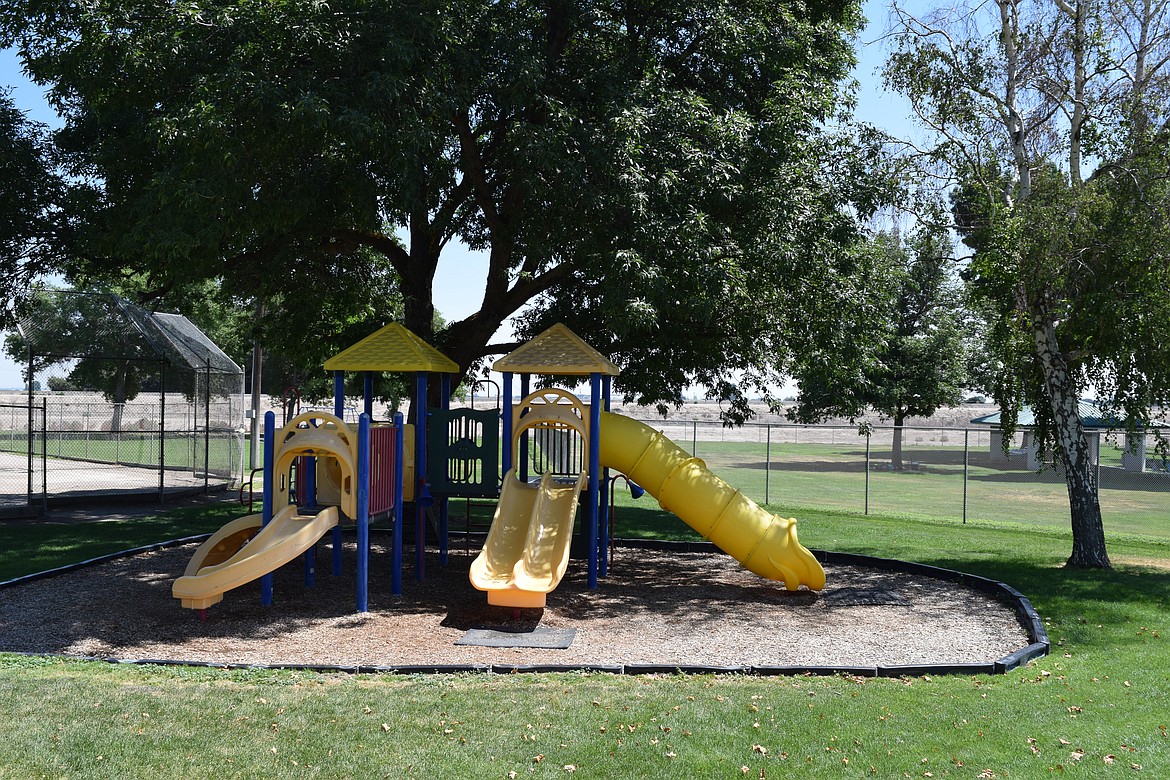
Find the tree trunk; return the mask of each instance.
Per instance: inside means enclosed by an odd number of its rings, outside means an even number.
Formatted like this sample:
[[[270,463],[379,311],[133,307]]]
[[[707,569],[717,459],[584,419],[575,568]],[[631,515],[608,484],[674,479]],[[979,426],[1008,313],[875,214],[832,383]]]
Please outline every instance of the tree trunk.
[[[1094,568],[1112,568],[1107,552],[1094,466],[1079,411],[1079,398],[1065,359],[1059,349],[1054,324],[1050,317],[1038,317],[1034,321],[1034,336],[1037,356],[1041,365],[1053,415],[1059,457],[1065,468],[1065,478],[1069,497],[1073,547],[1067,566]]]
[[[894,418],[894,424],[891,457],[892,467],[895,471],[899,471],[903,470],[902,452],[902,445],[903,427],[906,415],[900,411]]]

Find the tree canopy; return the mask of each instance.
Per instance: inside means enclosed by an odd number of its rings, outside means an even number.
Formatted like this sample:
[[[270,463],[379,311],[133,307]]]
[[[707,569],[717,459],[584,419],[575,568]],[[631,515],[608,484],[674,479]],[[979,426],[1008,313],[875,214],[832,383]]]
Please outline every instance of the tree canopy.
[[[857,215],[869,212],[883,193],[871,175],[877,146],[841,124],[852,39],[862,22],[857,3],[773,3],[754,0],[486,2],[478,0],[372,4],[358,0],[306,3],[289,0],[111,0],[89,5],[65,0],[14,0],[0,12],[3,37],[16,43],[66,123],[55,139],[74,181],[71,208],[79,229],[61,261],[68,271],[108,277],[130,268],[142,271],[158,290],[212,277],[239,300],[314,306],[343,278],[392,280],[404,323],[467,368],[504,347],[489,343],[503,321],[519,312],[522,337],[561,319],[611,356],[625,370],[618,386],[644,402],[676,401],[691,382],[729,391],[731,376],[764,388],[820,330],[841,328],[835,317],[859,300],[851,280],[859,262]],[[435,331],[433,284],[440,253],[455,239],[490,255],[480,310]],[[369,315],[380,324],[397,314],[388,306]]]
[[[887,82],[907,95],[935,142],[922,156],[952,186],[957,226],[973,254],[967,273],[975,300],[986,317],[991,355],[981,372],[1002,409],[1009,432],[1023,403],[1032,406],[1042,446],[1053,451],[1068,485],[1073,536],[1071,565],[1108,567],[1092,452],[1077,409],[1080,396],[1094,391],[1104,409],[1136,428],[1170,400],[1170,284],[1170,3],[1165,0],[997,0],[993,4],[958,5],[917,17],[897,8],[897,50],[886,67]]]
[[[0,88],[0,298],[6,302],[0,309],[0,330],[15,323],[18,308],[38,274],[46,268],[53,227],[53,211],[57,203],[59,182],[53,171],[44,127],[29,120],[14,104],[6,89]]]

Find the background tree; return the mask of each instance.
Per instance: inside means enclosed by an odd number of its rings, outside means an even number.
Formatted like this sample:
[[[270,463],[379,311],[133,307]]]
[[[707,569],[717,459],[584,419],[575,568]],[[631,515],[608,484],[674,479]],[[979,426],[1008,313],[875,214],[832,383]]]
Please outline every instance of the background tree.
[[[238,300],[268,301],[347,277],[393,276],[406,325],[466,368],[511,346],[489,343],[505,319],[522,311],[521,337],[560,318],[623,365],[622,388],[643,402],[674,401],[695,380],[730,393],[732,375],[762,388],[779,379],[796,339],[837,323],[824,317],[857,299],[850,288],[858,221],[881,194],[867,174],[873,148],[835,132],[860,14],[857,2],[780,4],[741,0],[511,3],[453,0],[421,5],[240,0],[210,3],[117,0],[96,5],[18,0],[0,10],[0,30],[19,45],[33,79],[45,85],[65,124],[56,139],[76,180],[71,211],[81,228],[64,265],[105,277],[124,268],[142,269],[159,289],[214,277]],[[435,331],[432,289],[440,253],[455,239],[490,255],[480,310]],[[377,311],[379,326],[394,313]]]
[[[0,88],[0,298],[5,302],[0,308],[0,330],[12,327],[36,277],[46,268],[54,229],[52,216],[59,197],[59,181],[54,172],[44,127],[27,119],[12,101],[7,89]]]
[[[150,286],[150,279],[139,273],[123,273],[112,286],[90,277],[77,278],[83,291],[108,291],[152,310],[176,313],[187,317],[240,366],[249,366],[254,343],[264,343],[265,355],[261,385],[271,397],[280,398],[287,390],[294,389],[305,399],[319,401],[333,397],[332,378],[320,369],[325,360],[378,329],[380,316],[401,317],[401,301],[391,274],[347,274],[331,281],[302,279],[294,266],[289,273],[295,283],[287,293],[277,293],[263,302],[263,316],[257,318],[257,301],[232,297],[218,279],[210,279],[160,288]],[[375,376],[374,396],[393,405],[404,395],[401,379],[393,376]],[[363,391],[362,377],[354,376],[348,389],[359,396]],[[374,264],[361,266],[358,270],[375,270]]]
[[[947,231],[926,223],[905,238],[896,232],[879,234],[870,241],[877,269],[867,291],[876,306],[866,326],[876,328],[879,334],[861,372],[843,374],[820,359],[802,365],[796,374],[801,390],[790,416],[803,422],[819,422],[831,416],[857,417],[868,407],[892,421],[894,427],[891,459],[894,469],[902,470],[902,429],[908,416],[929,416],[942,407],[958,404],[967,380],[964,338],[964,313],[954,259]]]
[[[1149,421],[1152,409],[1170,397],[1170,355],[1164,347],[1170,334],[1168,180],[1170,81],[1170,4],[1164,0],[997,0],[990,4],[952,6],[918,18],[896,6],[897,49],[885,68],[887,82],[910,98],[918,118],[938,143],[922,152],[952,184],[958,184],[956,215],[965,240],[975,251],[968,271],[972,291],[990,317],[993,391],[1010,432],[1021,404],[1032,405],[1042,446],[1053,449],[1068,486],[1073,542],[1070,566],[1109,567],[1090,445],[1079,416],[1078,400],[1093,389],[1104,407],[1135,425]]]
[[[68,371],[64,378],[70,387],[80,390],[100,392],[114,407],[108,429],[115,432],[121,431],[125,404],[138,396],[144,385],[152,382],[158,388],[162,358],[135,332],[129,331],[112,295],[104,292],[65,294],[43,291],[28,303],[37,332],[37,348],[28,378],[37,372],[56,366]],[[5,338],[5,350],[16,362],[28,361],[27,345],[24,338],[14,332]]]

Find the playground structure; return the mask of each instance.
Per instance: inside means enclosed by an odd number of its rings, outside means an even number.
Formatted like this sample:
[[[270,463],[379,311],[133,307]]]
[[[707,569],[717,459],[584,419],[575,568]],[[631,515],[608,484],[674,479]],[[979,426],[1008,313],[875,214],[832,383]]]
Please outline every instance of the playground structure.
[[[334,413],[310,412],[295,416],[277,433],[272,412],[265,415],[263,511],[258,515],[237,519],[203,543],[171,590],[185,607],[203,609],[221,600],[223,593],[260,578],[262,604],[272,604],[272,571],[305,553],[305,586],[311,587],[315,577],[315,542],[332,532],[332,574],[342,574],[342,522],[354,522],[357,532],[357,580],[355,597],[359,613],[368,610],[369,523],[375,518],[390,517],[393,529],[391,576],[393,594],[402,593],[403,520],[404,502],[414,502],[416,529],[416,578],[421,579],[425,537],[424,514],[434,502],[427,487],[425,426],[405,425],[400,414],[390,423],[372,424],[372,371],[413,372],[415,380],[417,408],[425,409],[428,373],[442,373],[444,397],[449,397],[449,375],[459,370],[454,363],[396,322],[383,328],[330,359],[324,366],[334,374]],[[344,422],[344,372],[363,372],[363,410],[356,430]],[[447,562],[446,502],[441,500],[441,563]]]
[[[659,503],[758,575],[784,583],[788,589],[825,587],[824,571],[813,555],[798,543],[794,520],[775,517],[711,473],[700,459],[691,457],[654,429],[609,411],[611,382],[620,369],[562,325],[557,324],[493,365],[503,376],[503,412],[449,409],[450,375],[459,371],[453,363],[402,326],[393,323],[324,363],[335,377],[335,415],[311,412],[296,416],[277,433],[271,412],[265,419],[264,512],[234,520],[202,544],[172,591],[185,607],[206,609],[233,588],[260,578],[263,604],[271,604],[271,572],[304,553],[306,586],[312,585],[315,543],[327,533],[333,533],[333,574],[341,574],[341,522],[357,525],[357,610],[368,610],[369,525],[372,517],[388,517],[392,524],[391,593],[401,594],[404,503],[413,503],[416,580],[423,581],[428,518],[438,538],[440,565],[446,565],[449,547],[448,500],[455,496],[499,496],[487,540],[468,573],[472,586],[487,592],[488,604],[517,608],[542,606],[564,576],[574,544],[573,532],[579,503],[583,505],[581,531],[590,589],[607,573],[607,528],[600,520],[606,513],[611,467],[658,499]],[[400,414],[391,425],[372,424],[371,375],[375,371],[412,371],[415,376],[415,425],[404,425]],[[365,372],[365,409],[355,430],[342,421],[345,370]],[[531,375],[589,376],[589,403],[560,388],[530,389]],[[442,373],[441,409],[426,409],[427,373]],[[513,379],[519,373],[522,401],[513,408]],[[496,451],[501,453],[503,483],[496,477]]]
[[[172,593],[186,608],[203,609],[221,601],[224,593],[268,574],[313,548],[325,533],[338,529],[341,511],[362,526],[368,524],[369,508],[368,491],[358,490],[358,477],[367,473],[370,447],[368,418],[362,420],[357,433],[332,414],[310,412],[297,416],[275,434],[273,415],[270,411],[265,420],[265,469],[264,510],[229,522],[199,547],[182,576],[173,584]],[[335,504],[318,508],[310,493],[306,507],[298,507],[289,474],[297,458],[313,457],[318,467],[330,462],[339,475]],[[270,585],[262,584],[265,603],[271,600]],[[306,584],[311,584],[312,563],[306,565]]]

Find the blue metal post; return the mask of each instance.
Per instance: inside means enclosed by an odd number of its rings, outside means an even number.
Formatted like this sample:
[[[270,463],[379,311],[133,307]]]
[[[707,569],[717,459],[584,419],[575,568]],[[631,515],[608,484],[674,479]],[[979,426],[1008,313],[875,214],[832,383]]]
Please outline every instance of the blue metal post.
[[[404,420],[401,412],[396,412],[393,419],[395,430],[395,453],[393,483],[395,487],[394,514],[394,521],[392,539],[392,558],[391,563],[392,595],[401,595],[402,591],[403,522],[403,496]]]
[[[267,411],[264,418],[264,483],[262,505],[262,527],[268,525],[273,517],[273,509],[275,478],[274,448],[275,442],[275,414],[271,411]],[[261,598],[262,606],[271,606],[273,599],[273,577],[272,572],[261,576]]]
[[[424,496],[426,489],[426,434],[427,412],[426,404],[427,388],[427,374],[419,371],[416,376],[416,395],[414,403],[416,408],[415,442],[415,473],[416,477],[415,502],[416,527],[415,576],[416,581],[423,582],[425,571],[425,517]]]
[[[310,456],[305,456],[302,461],[306,472],[303,481],[305,496],[298,496],[298,504],[310,512],[317,508],[316,477],[316,457]],[[316,545],[307,549],[303,556],[304,568],[304,586],[312,589],[315,585]]]
[[[529,432],[525,432],[518,445],[519,450],[517,454],[518,466],[517,470],[519,478],[522,482],[527,482],[529,478]],[[527,398],[530,392],[530,387],[531,375],[522,373],[520,383],[520,393],[522,399]]]
[[[373,416],[373,376],[371,372],[367,371],[363,373],[363,393],[364,411],[372,420]]]
[[[610,475],[609,468],[604,468],[601,473],[599,502],[600,506],[599,513],[600,522],[599,531],[599,576],[604,577],[608,576],[609,522],[610,510],[609,505],[609,493],[607,489],[610,484]],[[602,389],[604,408],[606,412],[610,411],[611,405],[611,376],[605,374],[602,378]],[[590,435],[591,441],[596,439],[600,449],[600,424],[596,429],[592,429]]]
[[[601,399],[601,382],[599,373],[592,373],[590,380],[591,395],[589,435],[589,471],[588,580],[588,587],[595,590],[598,585],[598,533],[600,484],[599,463],[599,440],[596,433],[600,427]]]
[[[340,524],[333,528],[331,537],[332,553],[332,576],[341,576],[342,572],[343,538]],[[345,400],[344,377],[344,371],[334,371],[334,415],[344,421],[344,404]]]
[[[316,475],[316,458],[312,456],[305,456],[303,462],[306,472],[304,481],[305,495],[301,504],[307,511],[312,511],[317,508],[315,479]],[[315,585],[316,545],[307,549],[303,556],[304,576],[304,586],[312,589]]]
[[[344,420],[345,391],[344,384],[344,371],[334,371],[334,414],[340,419]]]
[[[512,441],[512,423],[513,409],[512,405],[513,389],[513,373],[505,372],[502,376],[503,381],[502,430],[502,451],[501,474],[506,474],[513,464]]]
[[[359,418],[356,497],[357,531],[356,594],[356,608],[359,613],[368,611],[369,520],[370,447],[370,416],[363,413]]]
[[[449,545],[449,497],[445,495],[438,499],[440,551],[439,557],[440,565],[445,567],[448,563]],[[451,375],[444,372],[441,376],[441,397],[440,404],[442,410],[446,411],[450,409],[451,382]],[[448,430],[445,434],[445,439],[449,444],[450,434]]]

